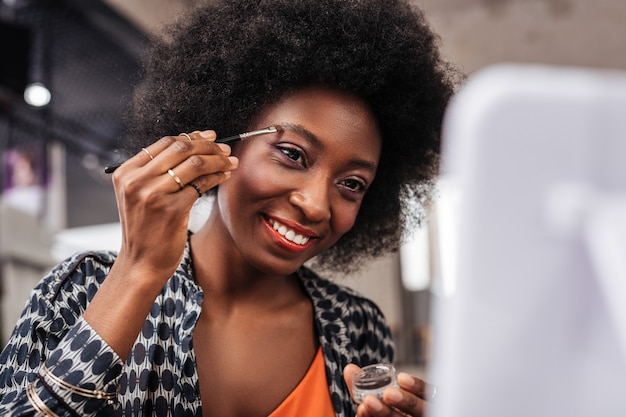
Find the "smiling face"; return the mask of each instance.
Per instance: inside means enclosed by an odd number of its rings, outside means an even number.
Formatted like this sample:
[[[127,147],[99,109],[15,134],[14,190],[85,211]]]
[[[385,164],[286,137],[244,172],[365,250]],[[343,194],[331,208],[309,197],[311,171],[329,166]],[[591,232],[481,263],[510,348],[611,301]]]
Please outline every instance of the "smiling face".
[[[239,166],[229,181],[219,186],[214,214],[219,217],[224,234],[222,243],[232,243],[243,261],[264,272],[284,274],[292,273],[306,261],[333,245],[352,227],[366,191],[374,179],[381,150],[381,140],[375,120],[367,105],[359,99],[340,91],[317,88],[309,88],[290,95],[278,103],[264,110],[251,127],[255,129],[271,125],[280,126],[279,132],[245,140],[237,144],[233,152],[240,160]]]

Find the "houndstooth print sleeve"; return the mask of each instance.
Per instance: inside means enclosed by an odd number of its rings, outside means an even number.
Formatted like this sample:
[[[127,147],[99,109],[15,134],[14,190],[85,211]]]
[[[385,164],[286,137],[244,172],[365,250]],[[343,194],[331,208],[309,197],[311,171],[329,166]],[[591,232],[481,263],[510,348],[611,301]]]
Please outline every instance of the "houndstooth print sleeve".
[[[35,393],[48,408],[57,415],[114,415],[111,402],[105,400],[91,399],[76,395],[59,388],[41,369],[45,361],[48,371],[70,384],[90,390],[96,389],[108,392],[115,392],[123,363],[112,350],[80,316],[105,277],[105,271],[112,263],[113,256],[103,253],[97,258],[75,257],[60,264],[35,287],[5,348],[0,355],[0,415],[22,416],[37,415],[26,392],[31,383]]]
[[[59,265],[34,289],[6,347],[0,355],[0,416],[39,416],[28,396],[33,390],[44,405],[58,416],[130,416],[189,417],[202,415],[192,336],[200,311],[203,295],[192,276],[190,249],[187,244],[178,268],[157,297],[135,342],[129,357],[124,364],[104,341],[81,317],[106,277],[116,257],[114,253],[103,252],[78,254]],[[86,398],[82,395],[72,394],[54,382],[54,378],[91,392],[116,393],[109,399]]]

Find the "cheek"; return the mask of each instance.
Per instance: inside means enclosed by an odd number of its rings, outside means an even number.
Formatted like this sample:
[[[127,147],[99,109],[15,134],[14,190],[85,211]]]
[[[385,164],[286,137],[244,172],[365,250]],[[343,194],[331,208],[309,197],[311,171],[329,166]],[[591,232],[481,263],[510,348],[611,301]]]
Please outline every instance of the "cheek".
[[[274,169],[266,164],[247,164],[241,163],[239,168],[233,174],[231,178],[228,182],[229,186],[234,192],[238,194],[240,199],[260,198],[274,196],[284,190],[285,190],[289,180],[285,175],[277,175]]]
[[[344,202],[340,202],[332,212],[332,219],[333,229],[338,233],[342,235],[346,233],[353,227],[357,217],[360,206],[360,204],[357,205],[353,204],[347,204]]]

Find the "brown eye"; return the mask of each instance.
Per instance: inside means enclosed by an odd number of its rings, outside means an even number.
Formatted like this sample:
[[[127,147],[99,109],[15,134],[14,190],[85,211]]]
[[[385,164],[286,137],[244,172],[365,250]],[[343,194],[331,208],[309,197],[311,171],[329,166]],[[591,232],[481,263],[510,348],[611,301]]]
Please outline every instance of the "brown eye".
[[[366,185],[364,182],[357,179],[346,179],[341,182],[342,185],[352,191],[359,192],[365,192],[366,190]]]
[[[286,157],[295,162],[297,162],[303,165],[304,165],[305,161],[305,159],[302,152],[297,149],[291,147],[283,146],[277,146],[281,153],[285,155]]]

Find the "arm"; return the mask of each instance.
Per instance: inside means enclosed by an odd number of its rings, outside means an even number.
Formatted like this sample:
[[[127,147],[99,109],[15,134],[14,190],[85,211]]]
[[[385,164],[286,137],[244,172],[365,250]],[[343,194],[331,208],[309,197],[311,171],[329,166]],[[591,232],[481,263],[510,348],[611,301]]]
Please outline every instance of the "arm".
[[[98,291],[92,291],[87,282],[77,281],[76,285],[85,287],[84,296],[65,299],[64,286],[46,294],[47,284],[35,292],[7,348],[0,358],[4,368],[0,383],[0,411],[13,415],[33,415],[37,408],[54,412],[59,415],[95,415],[114,412],[114,400],[118,377],[155,299],[181,260],[186,242],[189,212],[198,195],[194,188],[182,186],[191,181],[204,192],[229,178],[229,172],[237,166],[237,159],[229,156],[229,146],[214,144],[215,132],[192,132],[193,141],[172,137],[165,137],[127,161],[114,174],[113,178],[122,227],[122,246],[114,264],[105,270],[82,264],[61,281],[67,283],[93,272]],[[169,174],[167,170],[175,170],[176,176]],[[66,288],[71,293],[74,287],[70,285]]]
[[[192,181],[200,190],[205,191],[227,180],[231,171],[237,167],[237,159],[230,156],[230,146],[214,143],[216,136],[214,131],[190,132],[190,140],[183,136],[165,136],[122,164],[113,174],[113,180],[122,229],[122,245],[117,258],[105,282],[84,314],[84,318],[124,361],[127,357],[156,297],[169,277],[173,274],[181,259],[186,242],[189,214],[199,194],[194,188],[185,186]]]

